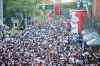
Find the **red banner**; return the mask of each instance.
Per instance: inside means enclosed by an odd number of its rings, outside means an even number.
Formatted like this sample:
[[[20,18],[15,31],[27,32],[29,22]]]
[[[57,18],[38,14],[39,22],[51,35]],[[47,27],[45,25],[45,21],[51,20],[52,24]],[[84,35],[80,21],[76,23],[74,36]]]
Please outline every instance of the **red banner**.
[[[78,25],[78,32],[80,33],[84,28],[84,20],[86,15],[86,11],[82,10],[78,10],[80,11],[76,11],[76,16],[77,16],[79,20]]]
[[[60,15],[61,14],[61,10],[60,3],[56,3],[55,5],[54,3],[54,14],[56,15]]]
[[[77,19],[76,22],[78,26],[77,26],[79,34],[81,31],[82,33],[82,31],[84,27],[84,20],[87,13],[85,10],[77,10],[73,11],[74,13],[73,17],[74,15]],[[75,21],[75,20],[74,19],[74,21]]]

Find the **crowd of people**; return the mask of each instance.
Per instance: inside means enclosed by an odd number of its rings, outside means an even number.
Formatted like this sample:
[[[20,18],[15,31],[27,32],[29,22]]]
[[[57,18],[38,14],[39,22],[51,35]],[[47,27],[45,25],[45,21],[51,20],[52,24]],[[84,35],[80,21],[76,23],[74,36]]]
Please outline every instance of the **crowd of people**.
[[[56,26],[52,24],[48,24],[50,25],[40,26],[33,25],[35,26],[30,26],[26,29],[23,31],[19,31],[13,36],[6,35],[3,39],[3,41],[1,37],[0,42],[0,66],[42,66],[46,65],[48,66],[48,64],[54,65],[58,64],[62,64],[62,66],[68,66],[65,64],[90,64],[92,63],[97,64],[96,55],[92,52],[91,47],[85,48],[84,49],[81,45],[85,42],[83,42],[81,36],[80,38],[80,34],[76,33],[72,33],[65,31],[67,30],[61,30],[64,28],[60,26]]]

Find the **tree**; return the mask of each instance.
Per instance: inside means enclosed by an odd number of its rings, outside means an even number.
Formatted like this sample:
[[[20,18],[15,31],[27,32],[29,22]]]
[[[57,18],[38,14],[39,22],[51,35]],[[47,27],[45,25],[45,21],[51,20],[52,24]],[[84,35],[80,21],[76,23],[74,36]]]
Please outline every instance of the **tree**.
[[[39,4],[41,1],[42,0],[5,0],[6,4],[5,8],[8,15],[10,15],[10,12],[14,10],[16,11],[16,9],[21,9],[19,10],[23,11],[29,15],[36,16],[40,14],[38,13],[40,13],[38,8]]]
[[[4,23],[9,26],[12,27],[12,23],[10,18],[9,20],[8,17],[14,17],[19,19],[20,21],[21,26],[23,24],[24,26],[24,21],[23,23],[24,19],[23,21],[24,17],[31,16],[39,16],[40,15],[39,4],[40,2],[41,4],[41,0],[4,0],[4,12],[5,22]],[[22,23],[21,24],[21,22],[22,22]],[[10,26],[10,24],[11,24],[11,25]]]

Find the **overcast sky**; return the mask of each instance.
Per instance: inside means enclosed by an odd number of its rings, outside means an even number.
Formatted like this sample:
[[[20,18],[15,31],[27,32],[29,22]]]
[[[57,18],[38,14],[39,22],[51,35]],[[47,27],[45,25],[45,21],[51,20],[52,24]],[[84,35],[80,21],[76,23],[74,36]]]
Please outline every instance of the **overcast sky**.
[[[61,0],[62,3],[67,2],[75,2],[75,0]],[[55,0],[51,0],[55,3],[57,1]]]

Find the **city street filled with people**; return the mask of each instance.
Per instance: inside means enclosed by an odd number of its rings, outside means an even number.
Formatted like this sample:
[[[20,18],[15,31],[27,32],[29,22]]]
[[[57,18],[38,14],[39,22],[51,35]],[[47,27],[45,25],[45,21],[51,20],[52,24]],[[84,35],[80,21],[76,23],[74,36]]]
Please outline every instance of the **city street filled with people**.
[[[5,37],[0,37],[0,66],[50,66],[48,65],[53,66],[78,66],[82,64],[98,64],[100,60],[100,59],[98,60],[96,55],[92,50],[92,48],[86,45],[82,38],[81,34],[77,33],[72,33],[67,31],[66,29],[64,30],[60,29],[63,28],[63,29],[65,28],[61,25],[47,24],[42,26],[38,25],[31,25],[27,27],[28,28],[22,31],[17,31],[15,35],[13,36],[8,35],[10,34],[3,36]],[[82,47],[83,42],[86,46]]]
[[[100,7],[100,0],[0,0],[0,66],[100,66]]]

